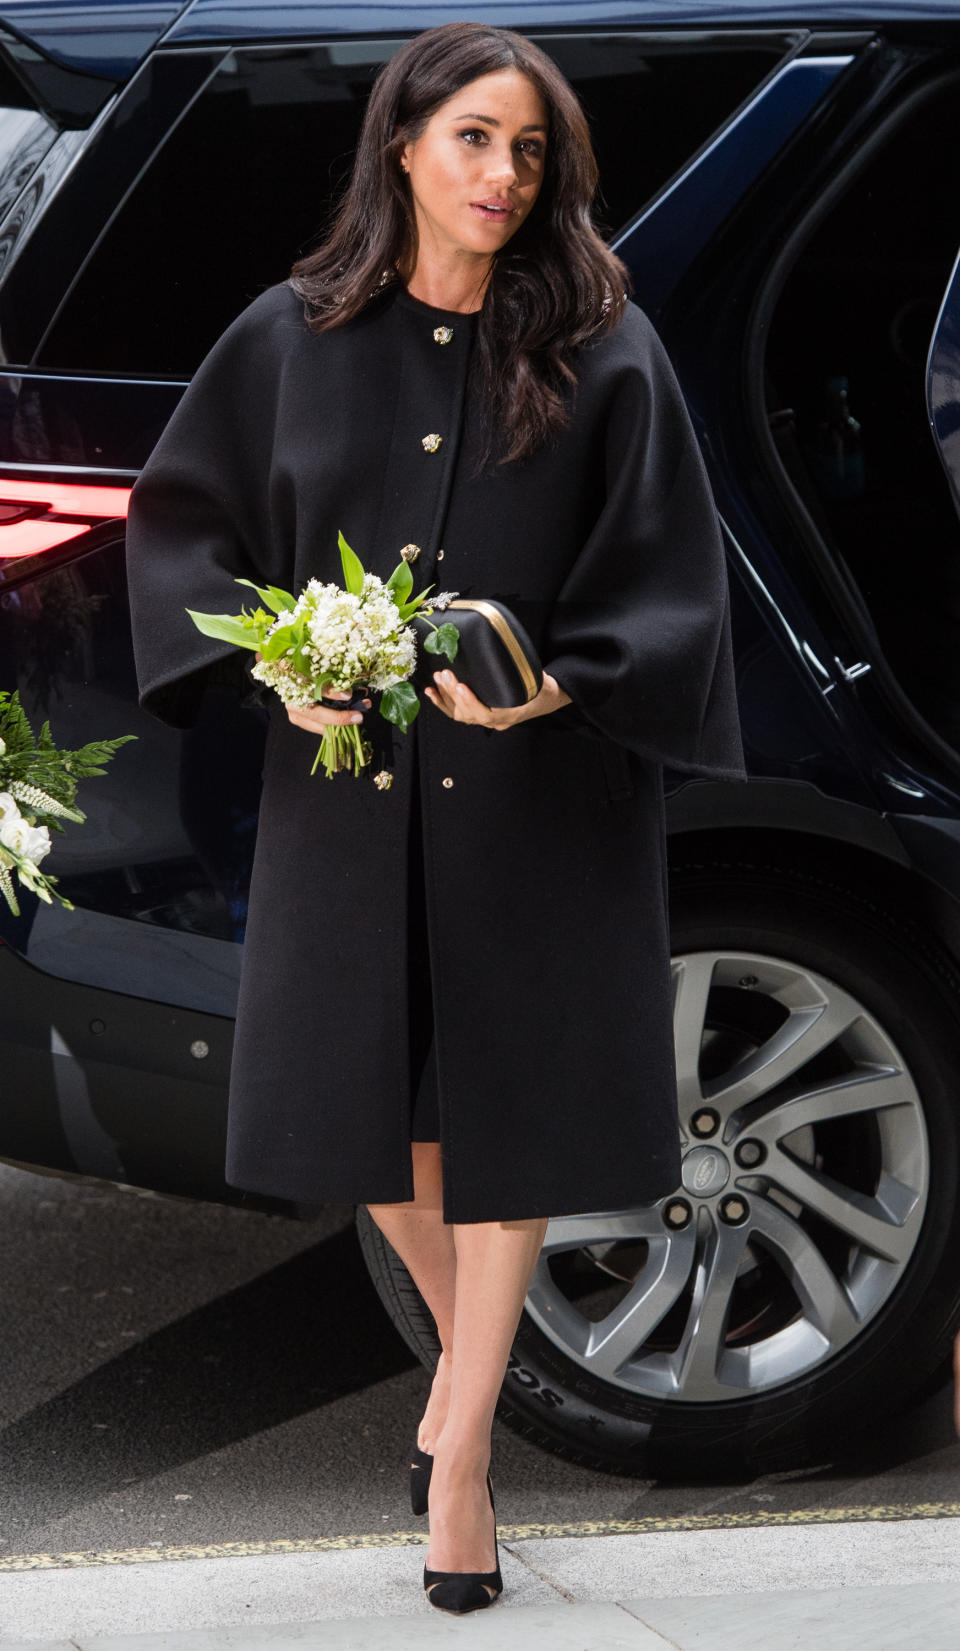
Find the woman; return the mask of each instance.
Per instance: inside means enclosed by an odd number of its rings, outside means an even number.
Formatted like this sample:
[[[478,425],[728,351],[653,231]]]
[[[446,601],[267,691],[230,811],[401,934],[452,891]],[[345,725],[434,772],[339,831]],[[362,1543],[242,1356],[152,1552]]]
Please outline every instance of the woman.
[[[176,727],[191,724],[208,671],[229,650],[196,632],[181,610],[237,611],[239,575],[297,591],[313,576],[339,581],[338,528],[372,571],[386,577],[402,553],[425,584],[502,599],[528,627],[544,661],[543,689],[520,709],[488,708],[448,669],[417,671],[428,702],[409,734],[389,742],[379,715],[367,720],[377,751],[373,779],[307,777],[320,729],[371,711],[287,710],[272,696],[230,1085],[226,1173],[229,1184],[313,1202],[362,1201],[404,1261],[435,1317],[442,1349],[411,1464],[414,1507],[429,1504],[430,1544],[424,1582],[432,1605],[460,1612],[487,1605],[501,1590],[488,1471],[492,1414],[548,1216],[638,1205],[668,1195],[680,1177],[665,894],[661,767],[739,778],[741,769],[720,530],[701,457],[672,367],[648,318],[626,298],[627,273],[590,222],[597,175],[585,119],[573,93],[548,56],[513,31],[465,21],[421,32],[384,66],[371,93],[349,186],[325,242],[246,308],[202,363],[133,491],[129,527],[130,590],[141,704]]]

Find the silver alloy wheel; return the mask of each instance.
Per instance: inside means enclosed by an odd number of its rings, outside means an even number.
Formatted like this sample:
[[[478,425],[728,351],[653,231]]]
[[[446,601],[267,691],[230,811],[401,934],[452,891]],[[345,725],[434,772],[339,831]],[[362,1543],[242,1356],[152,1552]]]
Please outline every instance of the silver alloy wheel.
[[[525,1305],[534,1322],[563,1352],[598,1379],[646,1397],[713,1403],[756,1394],[788,1382],[840,1351],[862,1332],[894,1290],[914,1249],[923,1219],[928,1185],[928,1140],[921,1102],[905,1063],[884,1029],[856,998],[823,976],[779,957],[725,951],[692,953],[674,958],[674,1015],[683,1170],[681,1188],[655,1205],[551,1220]]]

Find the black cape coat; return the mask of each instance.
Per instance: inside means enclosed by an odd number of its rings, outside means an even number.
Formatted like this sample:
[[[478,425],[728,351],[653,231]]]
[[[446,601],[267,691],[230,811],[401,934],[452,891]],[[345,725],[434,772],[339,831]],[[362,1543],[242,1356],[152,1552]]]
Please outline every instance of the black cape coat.
[[[680,1173],[667,920],[662,765],[695,775],[742,777],[742,756],[732,671],[725,564],[718,519],[701,454],[671,362],[648,316],[631,302],[616,329],[582,347],[571,427],[524,462],[475,472],[480,404],[469,370],[477,317],[427,306],[393,280],[346,327],[312,335],[292,287],[280,282],[251,301],[201,363],[132,491],[126,546],[140,704],[172,726],[192,726],[205,673],[233,649],[198,632],[183,609],[233,613],[258,601],[236,574],[298,592],[312,576],[342,584],[338,529],[371,571],[387,578],[407,544],[419,545],[414,584],[504,601],[527,625],[544,661],[573,704],[500,733],[454,722],[424,697],[413,737],[393,734],[393,785],[379,790],[369,776],[309,774],[319,737],[290,723],[278,696],[264,689],[269,719],[230,1080],[226,1168],[228,1184],[309,1203],[402,1201],[413,1197],[408,1032],[424,982],[408,978],[406,845],[413,785],[419,785],[446,1221],[476,1222],[629,1207],[670,1193]],[[429,682],[427,655],[415,681]]]

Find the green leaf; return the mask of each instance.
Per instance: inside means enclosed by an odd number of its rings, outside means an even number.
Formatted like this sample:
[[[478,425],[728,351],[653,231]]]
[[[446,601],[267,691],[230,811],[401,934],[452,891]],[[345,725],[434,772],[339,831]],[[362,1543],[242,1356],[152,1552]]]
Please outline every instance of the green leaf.
[[[260,649],[263,660],[267,662],[273,661],[286,654],[291,647],[297,648],[301,639],[299,634],[301,628],[299,624],[280,626],[267,638],[263,642]]]
[[[406,732],[418,714],[420,708],[419,699],[416,691],[409,682],[402,682],[383,691],[379,706],[380,714],[387,720],[399,727],[402,732]]]
[[[400,619],[406,621],[421,605],[427,598],[429,591],[433,589],[433,584],[427,587],[415,598],[402,604],[399,609]]]
[[[64,765],[69,768],[71,775],[77,778],[95,774],[103,774],[106,770],[100,765],[111,759],[117,749],[124,743],[139,736],[128,734],[113,739],[92,742],[74,751],[65,751],[59,754],[64,760]],[[51,785],[45,785],[45,789],[52,789]]]
[[[262,601],[276,614],[292,610],[295,605],[295,598],[289,593],[278,587],[269,586],[261,587],[248,579],[238,577],[234,581],[254,589]]]
[[[459,632],[457,626],[450,622],[445,622],[429,633],[424,642],[425,651],[435,655],[443,653],[451,662],[456,658],[459,642]]]
[[[207,636],[255,651],[260,648],[261,644],[257,631],[244,625],[240,619],[234,616],[199,613],[186,608],[186,611],[200,631]]]
[[[63,810],[66,818],[82,823],[87,816],[74,805],[78,780],[86,776],[105,774],[103,766],[121,745],[138,737],[130,733],[111,740],[94,741],[75,751],[58,749],[52,739],[49,722],[45,721],[36,742],[15,690],[13,694],[0,693],[0,734],[6,747],[0,754],[0,790],[11,789],[23,805],[24,816],[34,824],[39,815],[51,832],[64,833],[63,819],[43,808],[43,795]],[[47,891],[56,880],[39,874],[35,889],[45,899],[49,898]],[[0,848],[0,864],[5,864],[10,878],[13,859]],[[39,796],[23,796],[23,787],[35,787]]]
[[[337,532],[346,589],[350,594],[360,595],[363,587],[364,576],[364,569],[359,559],[344,538],[342,532]]]
[[[7,753],[12,755],[20,751],[32,749],[35,742],[30,724],[20,702],[18,689],[11,693],[5,692],[0,693],[0,735],[5,740]]]
[[[409,564],[402,559],[390,576],[385,587],[390,591],[397,605],[401,610],[408,597],[413,585],[413,574]]]

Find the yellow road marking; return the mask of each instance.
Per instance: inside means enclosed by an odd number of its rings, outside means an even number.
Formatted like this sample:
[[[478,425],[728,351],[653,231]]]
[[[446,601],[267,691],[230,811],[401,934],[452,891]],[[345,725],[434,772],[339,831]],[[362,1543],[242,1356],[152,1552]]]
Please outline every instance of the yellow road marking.
[[[867,1507],[847,1507],[729,1513],[620,1520],[498,1525],[498,1538],[504,1543],[546,1539],[686,1532],[758,1527],[781,1527],[862,1522],[881,1522],[960,1517],[960,1503],[937,1502]],[[0,1572],[109,1565],[129,1565],[162,1561],[279,1555],[427,1544],[427,1531],[421,1530],[254,1542],[139,1548],[115,1551],[81,1551],[0,1557]]]

